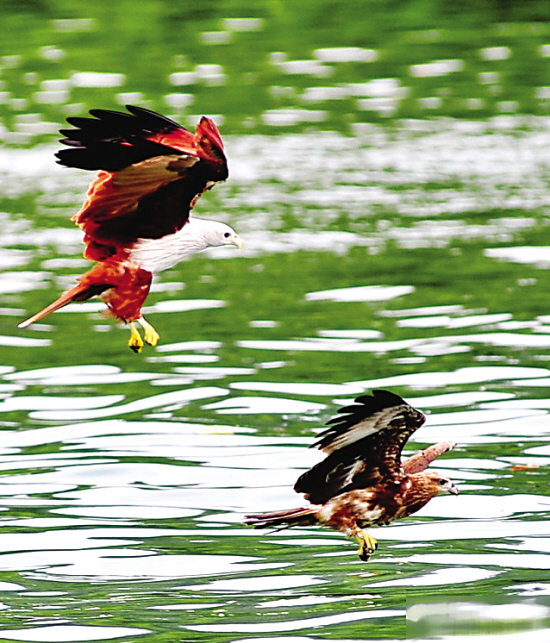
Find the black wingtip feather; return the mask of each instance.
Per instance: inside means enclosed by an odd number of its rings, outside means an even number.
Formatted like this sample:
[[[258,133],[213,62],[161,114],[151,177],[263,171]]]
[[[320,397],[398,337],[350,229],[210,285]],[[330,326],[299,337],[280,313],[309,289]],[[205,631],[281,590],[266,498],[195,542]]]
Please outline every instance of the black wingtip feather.
[[[144,108],[128,105],[128,113],[102,109],[93,109],[88,112],[94,118],[80,117],[69,117],[66,121],[77,129],[60,129],[63,138],[61,143],[74,149],[59,151],[56,155],[59,164],[89,170],[118,171],[128,166],[152,157],[169,154],[182,154],[178,150],[147,140],[153,133],[165,133],[184,128],[173,120]]]
[[[338,415],[329,420],[326,424],[328,426],[340,422],[344,419],[341,415],[347,415],[354,416],[354,421],[358,421],[384,409],[404,404],[407,404],[401,397],[389,391],[381,389],[376,389],[372,391],[372,395],[366,394],[361,395],[355,398],[353,404],[343,407],[338,410]]]
[[[144,140],[139,145],[131,146],[116,145],[108,142],[73,142],[65,143],[70,149],[62,149],[55,153],[58,163],[65,166],[89,170],[102,170],[110,172],[114,172],[152,157],[179,153],[177,151],[163,145]]]
[[[140,118],[143,122],[160,127],[162,123],[167,131],[174,129],[185,128],[175,121],[165,116],[146,108],[130,105],[125,105],[126,109],[134,116]]]
[[[389,391],[381,389],[376,389],[372,391],[372,395],[365,394],[356,397],[353,404],[340,408],[337,415],[329,420],[326,424],[328,428],[320,432],[317,436],[318,440],[313,443],[310,448],[315,448],[322,449],[328,444],[337,436],[342,434],[360,422],[385,409],[403,405],[409,406],[408,403],[399,396]],[[420,426],[424,420],[417,425]]]

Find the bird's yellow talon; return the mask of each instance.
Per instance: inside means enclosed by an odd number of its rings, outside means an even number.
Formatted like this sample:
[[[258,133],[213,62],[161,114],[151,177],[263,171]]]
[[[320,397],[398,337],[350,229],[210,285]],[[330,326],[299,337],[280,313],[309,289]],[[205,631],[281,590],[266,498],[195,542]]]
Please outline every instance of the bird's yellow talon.
[[[137,321],[142,327],[144,331],[144,342],[152,346],[156,346],[160,338],[160,336],[151,324],[150,324],[141,316]]]
[[[355,538],[360,545],[358,553],[359,558],[364,561],[367,562],[376,550],[378,546],[378,541],[364,531],[360,530],[356,533]]]
[[[134,322],[130,322],[129,326],[130,328],[130,339],[128,345],[135,353],[140,353],[144,345],[144,343]]]

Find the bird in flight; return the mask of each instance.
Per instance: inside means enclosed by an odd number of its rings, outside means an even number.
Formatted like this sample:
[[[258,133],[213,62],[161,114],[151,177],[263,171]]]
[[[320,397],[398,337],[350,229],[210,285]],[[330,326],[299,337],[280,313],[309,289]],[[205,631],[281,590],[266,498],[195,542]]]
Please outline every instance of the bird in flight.
[[[458,495],[458,489],[449,478],[426,468],[437,457],[456,446],[454,442],[439,442],[403,461],[400,456],[408,439],[425,421],[425,416],[397,395],[385,390],[374,390],[372,395],[360,395],[352,405],[341,408],[338,415],[327,423],[330,427],[319,434],[319,439],[314,445],[328,456],[299,477],[294,487],[295,492],[304,493],[309,505],[295,509],[246,516],[247,522],[257,528],[272,527],[281,529],[292,526],[322,524],[337,530],[356,540],[359,545],[359,557],[367,562],[377,547],[377,541],[364,530],[368,527],[387,524],[415,513],[441,492]]]
[[[129,348],[139,353],[145,343],[155,346],[159,339],[158,332],[142,317],[141,308],[148,295],[154,274],[171,267],[210,247],[231,245],[242,248],[242,240],[232,228],[222,223],[190,216],[190,212],[200,195],[228,176],[227,163],[219,130],[211,119],[202,116],[194,134],[172,120],[145,108],[127,105],[128,113],[100,109],[90,110],[92,118],[71,117],[66,120],[76,129],[61,130],[62,142],[69,147],[56,153],[59,165],[100,171],[89,187],[84,205],[72,219],[84,233],[85,258],[97,263],[80,278],[77,284],[63,293],[54,302],[19,325],[22,329],[71,302],[85,301],[97,295],[101,297],[114,317],[128,324],[130,331]],[[136,324],[143,328],[143,340]]]

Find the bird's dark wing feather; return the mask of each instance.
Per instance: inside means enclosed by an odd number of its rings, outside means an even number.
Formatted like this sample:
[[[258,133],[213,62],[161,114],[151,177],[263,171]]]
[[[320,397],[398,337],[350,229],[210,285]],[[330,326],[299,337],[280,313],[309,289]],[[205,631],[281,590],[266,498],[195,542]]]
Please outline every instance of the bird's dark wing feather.
[[[193,134],[171,119],[146,109],[135,106],[127,106],[130,114],[101,109],[89,110],[93,118],[71,117],[66,120],[77,129],[61,129],[61,133],[65,138],[60,141],[71,148],[57,152],[58,164],[89,170],[100,170],[114,172],[149,158],[183,151],[181,147],[188,147],[187,153],[193,150]],[[158,141],[159,137],[164,137],[178,133],[179,145],[173,147]]]
[[[313,504],[322,504],[335,495],[355,489],[365,488],[402,477],[401,452],[410,435],[424,423],[425,416],[405,402],[402,398],[388,391],[376,390],[372,394],[358,397],[354,404],[340,409],[341,414],[329,422],[330,427],[321,434],[321,439],[313,445],[328,454],[325,459],[299,478],[294,488],[297,492],[304,493]]]
[[[83,206],[73,219],[85,233],[86,257],[92,260],[101,261],[128,247],[139,238],[160,238],[180,230],[186,222],[197,198],[216,182],[225,180],[228,174],[222,139],[213,121],[203,116],[194,134],[170,119],[147,109],[127,105],[129,114],[107,110],[90,110],[91,118],[69,118],[68,122],[77,129],[61,131],[67,137],[61,141],[70,148],[57,152],[58,162],[64,165],[101,171],[88,189],[88,197]]]

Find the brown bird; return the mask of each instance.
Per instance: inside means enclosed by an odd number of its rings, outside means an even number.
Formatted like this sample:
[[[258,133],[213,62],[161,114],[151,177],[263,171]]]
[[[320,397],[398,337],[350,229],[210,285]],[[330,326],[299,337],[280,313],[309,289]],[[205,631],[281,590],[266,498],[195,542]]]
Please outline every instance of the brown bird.
[[[70,167],[100,171],[88,190],[86,202],[72,220],[84,231],[85,258],[97,262],[77,283],[51,304],[19,325],[24,328],[73,301],[80,302],[98,295],[104,300],[113,316],[129,325],[131,334],[129,347],[139,353],[145,343],[155,346],[160,336],[141,314],[141,308],[148,295],[154,274],[170,267],[210,247],[229,245],[241,247],[242,241],[232,228],[222,223],[191,217],[190,211],[201,194],[229,176],[220,133],[212,120],[202,117],[193,134],[173,120],[141,107],[127,105],[128,113],[100,109],[90,110],[91,118],[70,117],[66,120],[77,129],[60,130],[65,137],[61,142],[70,147],[57,153],[58,163]],[[139,333],[136,323],[144,329],[144,342]]]
[[[415,513],[441,492],[457,495],[459,491],[450,479],[434,471],[424,471],[434,458],[455,447],[455,442],[441,442],[417,453],[405,461],[401,461],[401,453],[408,439],[425,421],[423,413],[406,403],[401,397],[384,390],[374,390],[372,395],[363,395],[355,399],[355,404],[339,409],[340,414],[328,422],[329,428],[319,434],[321,439],[312,445],[327,454],[326,458],[298,478],[293,490],[305,495],[310,505],[296,509],[246,516],[247,522],[257,528],[274,527],[282,529],[290,526],[322,524],[337,530],[359,542],[359,557],[366,562],[377,548],[377,541],[363,530],[368,527],[387,524]]]

